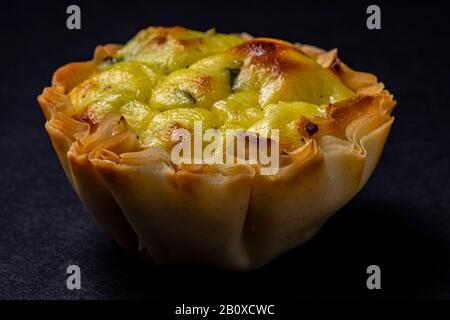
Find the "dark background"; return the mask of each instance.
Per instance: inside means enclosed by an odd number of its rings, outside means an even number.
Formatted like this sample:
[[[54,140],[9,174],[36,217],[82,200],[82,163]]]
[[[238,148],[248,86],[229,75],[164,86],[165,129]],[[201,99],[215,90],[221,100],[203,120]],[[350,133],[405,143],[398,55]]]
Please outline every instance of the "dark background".
[[[449,90],[450,86],[448,41],[449,37],[449,12],[442,3],[429,1],[387,3],[375,1],[382,9],[382,29],[373,31],[366,29],[366,9],[370,2],[312,1],[281,2],[243,1],[215,3],[211,0],[200,5],[194,2],[152,1],[60,1],[52,3],[15,1],[1,4],[0,135],[0,299],[113,299],[158,298],[179,300],[214,298],[296,299],[301,298],[450,298],[450,161]],[[313,44],[327,49],[338,47],[342,59],[356,69],[376,73],[397,99],[396,119],[381,162],[364,189],[329,221],[310,242],[274,260],[255,272],[241,273],[150,266],[124,252],[97,227],[81,204],[64,175],[44,129],[45,120],[35,99],[43,87],[49,85],[52,72],[64,63],[90,59],[95,46],[100,43],[123,43],[139,30],[150,25],[179,25],[201,30],[216,27],[219,32],[247,32],[256,36],[273,37]],[[382,290],[374,292],[366,289],[366,267],[372,264],[380,265],[382,273]],[[79,4],[82,12],[82,31],[66,30],[66,9],[69,4]],[[71,264],[80,265],[82,273],[82,289],[70,291],[66,287],[66,267]]]

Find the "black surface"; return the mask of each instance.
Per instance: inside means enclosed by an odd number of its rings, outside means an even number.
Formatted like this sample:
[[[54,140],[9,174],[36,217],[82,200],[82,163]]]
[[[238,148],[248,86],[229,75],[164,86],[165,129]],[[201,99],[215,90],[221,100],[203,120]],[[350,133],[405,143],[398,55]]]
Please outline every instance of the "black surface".
[[[184,4],[166,1],[114,2],[74,2],[82,8],[82,31],[69,31],[65,27],[67,0],[53,3],[15,1],[8,4],[2,3],[0,29],[2,38],[0,136],[0,299],[95,299],[228,297],[285,298],[340,298],[344,297],[393,298],[450,298],[450,159],[449,92],[450,84],[447,42],[450,28],[445,7],[441,3],[417,2],[379,3],[382,9],[382,30],[370,31],[365,26],[367,2],[353,3],[323,2],[269,3],[263,2],[208,3],[197,8],[188,0]],[[83,207],[65,177],[44,129],[44,120],[35,98],[49,82],[52,72],[64,63],[89,59],[97,43],[124,42],[140,29],[150,25],[181,25],[202,31],[214,26],[221,32],[248,32],[253,35],[275,37],[312,44],[325,48],[339,47],[341,58],[354,68],[376,73],[398,100],[396,119],[381,162],[364,189],[332,218],[309,243],[276,259],[260,270],[247,273],[233,273],[207,270],[155,267],[149,266],[125,253],[96,226]],[[371,264],[380,265],[382,272],[382,291],[367,291],[365,268]],[[82,290],[69,291],[66,287],[66,266],[78,264],[82,271]]]

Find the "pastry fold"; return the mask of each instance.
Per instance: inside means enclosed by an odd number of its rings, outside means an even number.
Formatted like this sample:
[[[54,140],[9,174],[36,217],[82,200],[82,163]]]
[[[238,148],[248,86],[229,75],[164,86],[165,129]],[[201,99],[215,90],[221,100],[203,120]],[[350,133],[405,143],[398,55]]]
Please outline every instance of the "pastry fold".
[[[101,61],[119,49],[118,45],[98,46],[92,61],[65,65],[55,72],[51,87],[45,89],[38,99],[47,121],[46,128],[64,170],[80,198],[101,228],[111,236],[120,246],[157,264],[201,265],[234,270],[250,270],[262,266],[276,256],[301,244],[311,238],[331,215],[344,205],[363,187],[379,160],[393,120],[390,114],[396,102],[373,75],[352,70],[337,58],[337,50],[325,51],[314,47],[298,44],[300,49],[324,67],[336,72],[346,86],[357,93],[354,98],[327,106],[325,118],[315,120],[319,127],[318,134],[306,140],[302,147],[281,155],[279,172],[274,175],[261,175],[259,165],[174,165],[166,151],[158,148],[141,149],[136,135],[129,129],[125,120],[118,114],[108,114],[96,127],[69,116],[70,102],[68,92],[79,83],[86,79]]]

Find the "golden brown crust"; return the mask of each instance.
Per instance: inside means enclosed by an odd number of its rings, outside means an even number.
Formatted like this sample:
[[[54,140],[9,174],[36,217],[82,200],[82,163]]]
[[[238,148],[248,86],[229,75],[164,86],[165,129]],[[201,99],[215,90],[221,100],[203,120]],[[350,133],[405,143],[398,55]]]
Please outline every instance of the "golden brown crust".
[[[285,76],[289,73],[294,71],[298,72],[302,67],[306,67],[293,58],[289,56],[289,51],[303,54],[303,52],[291,44],[286,42],[267,38],[256,38],[245,42],[237,46],[231,50],[237,56],[243,58],[249,58],[248,65],[260,69],[265,69],[269,71],[269,75],[274,79]]]
[[[393,121],[390,114],[396,102],[374,75],[353,71],[337,58],[337,50],[327,51],[299,44],[298,49],[315,59],[322,67],[332,69],[347,86],[358,94],[352,99],[328,105],[325,118],[309,120],[300,119],[297,127],[306,141],[300,148],[282,154],[280,171],[275,175],[261,176],[259,165],[173,165],[166,151],[156,148],[140,149],[136,137],[119,115],[109,114],[94,128],[85,122],[74,119],[64,112],[71,105],[67,94],[75,86],[88,77],[99,63],[119,49],[116,44],[96,48],[93,61],[65,65],[55,72],[51,87],[44,89],[38,100],[47,119],[46,128],[66,173],[86,206],[102,228],[121,245],[132,252],[138,252],[153,262],[165,264],[201,264],[230,269],[247,270],[261,266],[274,257],[308,240],[332,214],[353,197],[364,185],[377,163]],[[290,67],[286,61],[281,63],[277,51],[286,50],[284,42],[270,44],[265,40],[258,39],[240,46],[236,50],[268,65],[275,65],[272,72],[277,73]],[[137,251],[137,236],[144,249]]]

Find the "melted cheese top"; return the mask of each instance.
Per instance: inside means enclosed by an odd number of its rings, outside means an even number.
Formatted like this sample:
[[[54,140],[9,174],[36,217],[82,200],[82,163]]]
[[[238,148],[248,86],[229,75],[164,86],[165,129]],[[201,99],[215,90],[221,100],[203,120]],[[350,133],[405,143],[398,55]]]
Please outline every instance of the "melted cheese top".
[[[303,143],[297,124],[302,117],[312,119],[323,116],[326,105],[350,98],[355,94],[342,83],[338,76],[331,71],[322,67],[291,43],[265,38],[245,39],[238,35],[218,34],[213,29],[204,33],[177,27],[172,28],[152,27],[140,32],[113,56],[106,59],[89,78],[71,90],[72,115],[93,124],[97,123],[109,112],[119,112],[138,136],[142,147],[158,146],[168,150],[172,147],[171,137],[172,129],[181,127],[192,131],[195,120],[201,120],[203,129],[239,129],[251,131],[266,136],[271,129],[280,129],[280,144],[286,149],[294,149]]]

